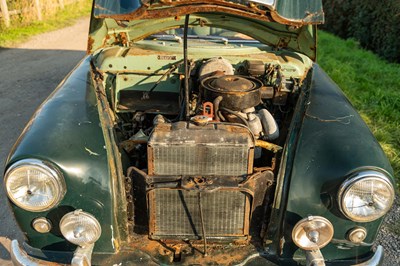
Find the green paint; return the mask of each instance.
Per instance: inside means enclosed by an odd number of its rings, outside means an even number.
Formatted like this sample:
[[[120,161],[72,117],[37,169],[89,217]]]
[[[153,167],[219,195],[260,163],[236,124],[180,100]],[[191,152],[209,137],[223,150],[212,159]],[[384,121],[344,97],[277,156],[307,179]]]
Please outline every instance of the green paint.
[[[114,252],[111,226],[113,225],[114,237],[118,235],[118,228],[113,221],[115,214],[112,206],[113,198],[113,189],[109,175],[108,156],[103,135],[101,129],[94,91],[89,73],[89,57],[86,57],[70,75],[49,97],[38,110],[28,124],[11,153],[8,159],[6,167],[21,159],[28,158],[36,158],[53,162],[62,171],[67,185],[67,192],[60,204],[54,209],[40,213],[29,212],[12,205],[18,224],[27,237],[28,242],[32,247],[44,249],[51,249],[52,245],[60,245],[72,250],[74,246],[68,245],[57,229],[62,215],[74,209],[81,209],[94,215],[100,222],[102,226],[102,234],[100,239],[96,242],[95,251]],[[31,223],[34,218],[44,216],[50,219],[56,231],[46,234],[40,234],[32,229]]]

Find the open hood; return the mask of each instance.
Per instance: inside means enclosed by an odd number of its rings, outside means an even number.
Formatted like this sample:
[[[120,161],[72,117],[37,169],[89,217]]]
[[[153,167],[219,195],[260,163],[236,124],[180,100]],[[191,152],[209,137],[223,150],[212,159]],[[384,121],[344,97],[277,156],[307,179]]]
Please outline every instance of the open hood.
[[[262,20],[266,20],[278,22],[283,24],[300,26],[310,24],[320,24],[324,22],[324,16],[322,8],[322,0],[229,0],[210,0],[206,1],[202,0],[142,0],[122,0],[118,1],[114,0],[95,0],[95,17],[111,17],[117,19],[129,19],[160,18],[164,16],[175,15],[185,15],[194,11],[199,12],[208,12],[212,6],[216,12],[237,13],[239,12],[245,15]],[[169,10],[165,12],[167,7]]]
[[[162,30],[176,28],[182,25],[186,14],[191,14],[191,19],[190,25],[195,26],[197,22],[202,25],[219,27],[238,31],[250,36],[259,41],[273,47],[287,49],[299,52],[314,60],[316,59],[316,29],[315,24],[323,23],[324,19],[321,0],[252,0],[248,1],[242,0],[211,0],[207,1],[201,0],[158,0],[154,1],[124,0],[96,0],[91,25],[88,52],[92,53],[99,48],[118,44],[118,40],[137,41]]]

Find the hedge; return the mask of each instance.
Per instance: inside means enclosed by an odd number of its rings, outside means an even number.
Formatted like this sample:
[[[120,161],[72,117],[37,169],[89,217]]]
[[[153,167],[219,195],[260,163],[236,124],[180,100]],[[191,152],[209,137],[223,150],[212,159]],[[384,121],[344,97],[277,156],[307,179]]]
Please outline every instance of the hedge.
[[[365,48],[373,51],[382,57],[392,62],[400,62],[400,0],[387,0],[383,1],[369,0],[323,0],[326,24],[322,28],[335,34],[343,38],[353,38],[359,41],[360,45]]]

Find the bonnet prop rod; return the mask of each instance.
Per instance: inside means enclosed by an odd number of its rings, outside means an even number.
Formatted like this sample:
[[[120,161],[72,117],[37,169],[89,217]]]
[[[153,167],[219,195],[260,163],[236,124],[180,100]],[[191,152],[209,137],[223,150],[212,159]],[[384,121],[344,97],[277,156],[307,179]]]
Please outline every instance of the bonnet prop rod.
[[[186,120],[189,120],[190,115],[189,102],[189,67],[187,55],[188,29],[189,19],[189,15],[186,15],[185,17],[184,30],[183,47],[184,67],[184,83],[185,99],[185,116]]]

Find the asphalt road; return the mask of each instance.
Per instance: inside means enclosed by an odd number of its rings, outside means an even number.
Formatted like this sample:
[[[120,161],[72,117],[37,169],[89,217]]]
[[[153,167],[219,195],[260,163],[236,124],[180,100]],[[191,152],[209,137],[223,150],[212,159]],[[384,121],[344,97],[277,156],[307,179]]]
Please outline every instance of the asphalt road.
[[[79,20],[74,26],[40,35],[14,48],[9,49],[0,48],[0,164],[0,171],[2,175],[7,154],[33,113],[62,80],[82,58],[85,54],[89,24],[89,18]],[[9,251],[10,239],[24,239],[16,224],[8,207],[1,177],[0,178],[0,265],[11,265]]]
[[[15,48],[9,49],[0,48],[0,170],[1,177],[3,172],[3,167],[8,153],[31,116],[36,109],[80,60],[85,54],[89,19],[78,20],[74,26],[40,35]],[[9,252],[9,248],[11,239],[23,240],[23,236],[18,228],[6,203],[7,201],[0,177],[0,261],[0,265],[11,265]],[[384,246],[385,252],[385,265],[400,265],[400,236],[393,233],[393,228],[398,228],[400,217],[399,200],[386,218],[378,242]]]

